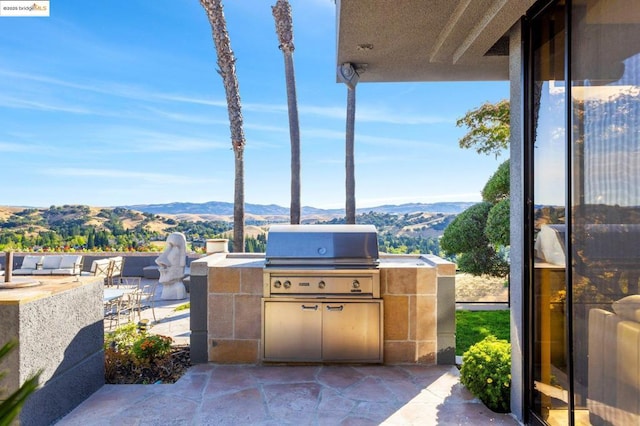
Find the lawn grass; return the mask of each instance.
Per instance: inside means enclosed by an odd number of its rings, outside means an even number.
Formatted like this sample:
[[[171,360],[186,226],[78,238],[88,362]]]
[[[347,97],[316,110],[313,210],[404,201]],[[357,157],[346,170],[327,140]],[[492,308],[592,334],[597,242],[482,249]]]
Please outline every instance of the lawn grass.
[[[182,304],[178,306],[174,309],[175,312],[183,310],[187,310],[190,309],[190,302],[188,302],[183,304]]]
[[[482,340],[489,335],[494,335],[496,338],[510,341],[510,325],[509,310],[483,311],[473,311],[461,310],[456,312],[456,355],[461,356],[472,345]]]

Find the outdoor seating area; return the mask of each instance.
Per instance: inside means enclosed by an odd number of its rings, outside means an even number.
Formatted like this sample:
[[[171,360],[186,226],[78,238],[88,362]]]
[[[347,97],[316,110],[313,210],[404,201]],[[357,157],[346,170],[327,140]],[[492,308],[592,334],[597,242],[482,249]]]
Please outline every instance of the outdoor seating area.
[[[146,309],[150,309],[153,318],[153,322],[157,322],[155,311],[155,294],[158,284],[157,280],[143,280],[139,277],[119,277],[109,286],[105,286],[103,299],[104,307],[104,320],[105,330],[111,330],[116,328],[129,322],[140,322],[142,319],[142,311]]]
[[[63,255],[28,255],[24,257],[21,266],[13,271],[13,275],[80,275],[82,270],[83,262],[83,255],[65,254]]]
[[[83,271],[84,261],[84,256],[76,254],[49,254],[45,255],[31,254],[27,254],[22,259],[20,266],[12,271],[12,275],[67,275],[100,276],[105,277],[105,284],[110,285],[118,285],[123,273],[125,258],[122,256],[115,256],[97,259],[92,261],[89,271]]]
[[[82,272],[82,275],[87,276],[102,276],[105,280],[105,285],[110,286],[118,286],[122,280],[122,274],[124,267],[124,256],[116,256],[93,260],[90,270],[86,272]]]
[[[46,277],[53,278],[75,276],[79,279],[95,277],[102,278],[104,295],[103,299],[104,325],[105,331],[109,331],[129,322],[139,322],[143,317],[143,311],[148,310],[147,318],[150,324],[158,322],[156,299],[161,300],[162,287],[159,283],[158,277],[151,278],[145,277],[144,270],[158,256],[130,256],[126,254],[119,254],[106,257],[96,256],[95,253],[71,254],[26,253],[17,255],[13,265],[12,275],[32,277],[38,285]],[[0,275],[5,275],[4,264],[0,264]],[[159,271],[157,265],[153,264],[155,271]],[[188,266],[185,270],[188,278]],[[125,272],[125,262],[128,268]]]

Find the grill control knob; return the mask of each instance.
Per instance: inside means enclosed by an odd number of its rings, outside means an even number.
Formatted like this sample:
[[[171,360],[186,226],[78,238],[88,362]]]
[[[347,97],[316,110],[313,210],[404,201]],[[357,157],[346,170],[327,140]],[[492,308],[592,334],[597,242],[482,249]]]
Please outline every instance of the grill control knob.
[[[291,282],[288,280],[284,282],[283,285],[285,289],[289,289],[291,286]]]
[[[274,287],[276,288],[280,288],[282,285],[282,284],[280,280],[276,280],[274,283]]]
[[[360,288],[360,284],[358,280],[354,280],[352,284],[352,286],[355,290],[356,289]]]
[[[319,289],[324,289],[326,286],[325,282],[322,279],[318,284]]]

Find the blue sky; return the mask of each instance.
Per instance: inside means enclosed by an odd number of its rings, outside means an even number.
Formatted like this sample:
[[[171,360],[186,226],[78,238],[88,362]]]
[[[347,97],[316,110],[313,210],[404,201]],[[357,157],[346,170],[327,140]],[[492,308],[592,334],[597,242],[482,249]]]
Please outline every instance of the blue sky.
[[[118,0],[96,3],[51,0],[49,18],[0,17],[0,157],[5,181],[0,192],[0,204],[45,207],[50,205],[81,204],[100,206],[178,202],[233,201],[234,166],[223,85],[217,71],[216,56],[209,23],[198,0]],[[484,102],[508,98],[508,82],[465,82],[461,83],[360,83],[357,88],[356,136],[356,196],[357,208],[393,203],[479,200],[482,186],[503,160],[460,149],[457,141],[466,131],[455,126],[455,120]],[[290,205],[290,148],[283,57],[278,45],[271,9],[276,0],[224,1],[227,24],[236,58],[246,137],[245,162],[245,201],[249,203]],[[302,205],[337,209],[344,206],[344,136],[347,87],[335,81],[335,6],[333,0],[292,0],[296,74],[302,149]]]

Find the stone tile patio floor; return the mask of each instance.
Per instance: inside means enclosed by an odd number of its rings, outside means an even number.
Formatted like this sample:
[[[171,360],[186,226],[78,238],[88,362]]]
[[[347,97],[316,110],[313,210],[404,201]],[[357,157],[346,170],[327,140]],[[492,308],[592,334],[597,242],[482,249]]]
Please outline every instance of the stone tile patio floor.
[[[134,385],[105,385],[57,423],[62,426],[67,425],[310,425],[514,425],[520,424],[508,414],[494,413],[472,395],[460,384],[458,369],[454,366],[441,366],[317,365],[235,365],[201,364],[193,366],[176,384]],[[153,333],[171,335],[178,342],[188,342],[189,330],[188,311],[172,311],[175,307],[187,301],[159,301],[156,307],[156,315],[159,320],[151,329]],[[150,310],[144,310],[143,318],[150,316]]]
[[[59,425],[306,425],[518,425],[510,415],[493,413],[468,393],[459,383],[456,366],[265,366],[200,364],[193,367],[177,383],[170,385],[105,385],[78,407],[60,421]]]

